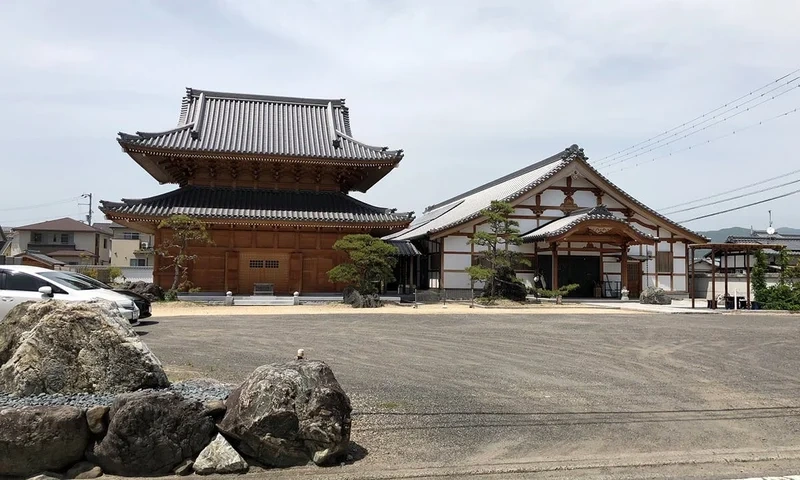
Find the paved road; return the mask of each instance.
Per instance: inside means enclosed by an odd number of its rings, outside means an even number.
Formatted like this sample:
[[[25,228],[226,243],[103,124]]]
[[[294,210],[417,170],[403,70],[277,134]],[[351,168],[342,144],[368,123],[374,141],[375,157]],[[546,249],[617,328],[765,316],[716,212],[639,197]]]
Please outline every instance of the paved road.
[[[371,478],[442,476],[481,473],[497,479],[538,472],[537,478],[678,478],[727,478],[798,473],[800,466],[800,317],[791,316],[596,315],[358,315],[171,317],[138,328],[147,344],[168,367],[172,378],[203,375],[237,383],[258,365],[292,359],[297,348],[304,348],[308,357],[328,361],[354,405],[353,441],[368,451],[364,459],[340,469],[303,469],[269,474],[269,478],[289,478],[302,472],[330,477],[362,475]]]

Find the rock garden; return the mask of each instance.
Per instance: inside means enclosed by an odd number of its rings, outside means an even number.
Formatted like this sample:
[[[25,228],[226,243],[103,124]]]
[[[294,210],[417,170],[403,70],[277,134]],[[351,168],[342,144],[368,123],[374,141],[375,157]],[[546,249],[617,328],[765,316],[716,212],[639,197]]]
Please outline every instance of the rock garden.
[[[309,464],[335,464],[345,458],[350,441],[351,403],[326,363],[299,358],[288,363],[259,366],[241,385],[225,384],[212,379],[198,379],[170,384],[161,364],[130,326],[108,305],[101,302],[74,303],[47,301],[19,304],[0,324],[0,477],[96,478],[104,473],[125,476],[245,473],[252,464],[266,469]]]

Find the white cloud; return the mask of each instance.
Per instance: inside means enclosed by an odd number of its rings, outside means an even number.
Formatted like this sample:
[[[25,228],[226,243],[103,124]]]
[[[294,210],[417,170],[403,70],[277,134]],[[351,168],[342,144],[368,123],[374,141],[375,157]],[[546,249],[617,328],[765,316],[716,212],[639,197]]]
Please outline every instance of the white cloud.
[[[0,41],[16,48],[1,54],[4,106],[12,110],[0,123],[0,141],[19,146],[13,156],[55,161],[63,155],[56,144],[41,144],[33,155],[28,139],[35,138],[43,119],[59,127],[48,134],[87,144],[78,161],[124,169],[136,180],[110,188],[100,173],[71,177],[73,183],[100,184],[102,198],[137,197],[160,188],[115,147],[114,135],[117,130],[156,130],[174,125],[183,87],[301,96],[346,97],[352,111],[354,134],[364,142],[406,149],[404,163],[366,196],[377,204],[415,210],[548,155],[572,143],[580,143],[591,157],[600,157],[672,127],[795,68],[800,39],[794,23],[800,16],[800,3],[765,0],[671,0],[563,1],[541,2],[456,0],[253,1],[221,0],[217,2],[141,2],[124,13],[108,2],[84,2],[77,7],[60,2],[0,4]],[[686,197],[746,180],[755,156],[770,157],[773,171],[791,170],[784,152],[791,151],[800,119],[791,117],[696,151],[616,174],[614,180],[654,206],[669,204],[678,184]],[[773,115],[800,101],[800,92],[780,98],[711,132],[708,136]],[[24,192],[14,187],[0,193],[0,203]],[[413,182],[416,191],[409,197],[407,185]],[[729,216],[720,223],[740,221]]]

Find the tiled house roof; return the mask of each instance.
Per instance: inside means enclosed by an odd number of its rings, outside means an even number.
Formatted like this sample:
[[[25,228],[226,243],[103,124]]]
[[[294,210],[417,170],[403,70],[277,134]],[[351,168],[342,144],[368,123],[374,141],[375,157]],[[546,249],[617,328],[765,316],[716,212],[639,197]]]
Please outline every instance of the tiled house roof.
[[[366,223],[405,224],[411,220],[411,213],[397,213],[393,210],[370,205],[340,192],[328,192],[248,189],[221,187],[187,186],[158,196],[137,200],[124,200],[120,202],[101,201],[101,210],[108,215],[164,218],[176,214],[182,214],[204,219],[217,219],[330,223]]]
[[[405,230],[386,238],[399,240],[417,238],[464,223],[479,216],[481,210],[489,206],[493,200],[509,201],[524,194],[560,170],[569,163],[570,156],[578,153],[576,145],[574,151],[570,149],[529,166],[440,203],[426,208],[422,215]]]
[[[565,168],[573,162],[578,161],[582,162],[583,166],[609,185],[619,195],[633,204],[659,218],[679,231],[685,232],[700,241],[706,238],[678,224],[648,207],[626,193],[588,164],[582,149],[576,145],[572,146],[559,153],[534,164],[435,205],[429,207],[406,229],[387,237],[387,239],[412,239],[426,236],[463,224],[480,216],[480,211],[490,205],[493,200],[510,202],[529,192]]]
[[[533,230],[522,235],[524,241],[529,242],[543,240],[561,235],[567,232],[582,223],[594,220],[601,220],[617,222],[627,227],[632,229],[642,236],[651,239],[656,239],[651,235],[647,234],[637,229],[624,219],[615,216],[604,206],[598,206],[596,207],[576,210],[569,215],[549,222]]]
[[[730,236],[726,239],[726,243],[754,243],[774,245],[783,245],[790,254],[795,255],[800,255],[800,235],[786,234],[777,233],[771,234],[764,231],[754,231],[748,236]]]
[[[76,232],[99,233],[111,234],[91,226],[69,217],[66,217],[58,219],[17,227],[13,230],[20,231],[42,231],[65,232]]]
[[[391,150],[386,147],[372,146],[358,141],[352,137],[349,112],[343,99],[314,99],[216,92],[187,88],[177,127],[170,130],[151,133],[139,132],[135,134],[119,133],[118,142],[127,150],[150,149],[202,153],[285,156],[396,163],[402,159],[402,150]]]

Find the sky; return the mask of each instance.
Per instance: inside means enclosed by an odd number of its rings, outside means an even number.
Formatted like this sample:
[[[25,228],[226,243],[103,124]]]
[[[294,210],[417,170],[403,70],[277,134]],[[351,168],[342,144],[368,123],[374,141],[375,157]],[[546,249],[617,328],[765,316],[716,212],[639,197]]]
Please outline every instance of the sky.
[[[800,111],[777,117],[800,106],[800,81],[793,76],[744,99],[742,108],[717,110],[701,119],[702,127],[678,129],[625,152],[638,155],[606,157],[684,124],[800,68],[799,2],[767,0],[611,0],[597,1],[409,0],[195,0],[79,1],[9,0],[0,2],[0,156],[0,226],[17,226],[65,216],[82,219],[87,209],[75,199],[85,193],[93,193],[95,221],[103,220],[96,201],[147,197],[174,189],[176,185],[160,185],[123,152],[115,141],[117,132],[157,131],[175,127],[185,88],[304,97],[347,98],[354,137],[366,143],[404,149],[402,164],[360,198],[375,205],[422,213],[423,208],[578,144],[596,164],[609,179],[655,210],[742,187],[776,176],[763,193],[670,216],[679,221],[800,189],[800,184],[772,188],[800,177],[795,145],[800,127]],[[737,226],[766,228],[770,209],[776,226],[800,227],[800,194],[731,213],[685,224],[695,231]]]

